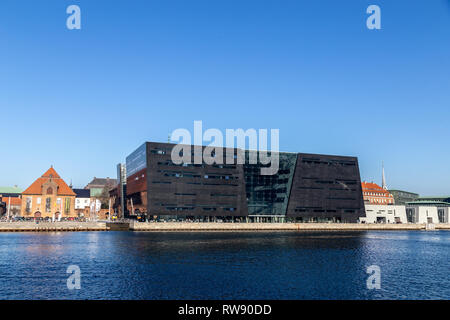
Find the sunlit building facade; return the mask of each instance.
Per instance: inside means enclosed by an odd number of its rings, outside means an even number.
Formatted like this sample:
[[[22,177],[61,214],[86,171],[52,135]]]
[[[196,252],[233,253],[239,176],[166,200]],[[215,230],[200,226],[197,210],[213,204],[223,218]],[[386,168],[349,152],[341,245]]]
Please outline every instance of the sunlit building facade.
[[[395,203],[394,196],[386,189],[381,187],[375,183],[371,182],[367,182],[363,181],[362,184],[362,190],[363,194],[364,202],[368,204],[387,205],[394,205]]]
[[[75,202],[76,194],[58,174],[52,166],[51,168],[31,184],[22,194],[21,216],[29,218],[47,218],[58,219],[72,217],[77,217],[75,210]]]

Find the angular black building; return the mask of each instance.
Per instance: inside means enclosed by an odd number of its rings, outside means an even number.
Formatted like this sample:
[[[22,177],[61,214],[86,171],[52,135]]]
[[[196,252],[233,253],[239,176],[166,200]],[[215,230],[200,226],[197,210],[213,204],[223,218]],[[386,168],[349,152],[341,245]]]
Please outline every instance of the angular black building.
[[[249,164],[250,151],[245,151],[245,164],[226,164],[225,158],[221,163],[209,165],[204,162],[200,164],[188,163],[176,164],[172,162],[171,155],[174,144],[146,142],[126,158],[127,184],[127,206],[131,213],[146,215],[148,219],[163,220],[194,220],[207,221],[226,220],[247,221],[354,222],[365,215],[357,157],[350,157],[279,152],[279,171],[273,175],[261,175],[262,164]],[[244,151],[237,149],[231,149],[234,154]]]

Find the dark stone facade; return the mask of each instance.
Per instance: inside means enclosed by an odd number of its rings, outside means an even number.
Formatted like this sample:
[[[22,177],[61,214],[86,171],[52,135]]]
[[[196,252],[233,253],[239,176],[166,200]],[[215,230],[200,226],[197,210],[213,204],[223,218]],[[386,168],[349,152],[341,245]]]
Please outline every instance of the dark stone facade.
[[[280,164],[278,173],[272,176],[260,175],[261,164],[226,164],[224,159],[223,164],[174,164],[171,160],[171,154],[174,144],[148,142],[127,158],[127,172],[132,173],[127,177],[128,196],[137,199],[140,195],[146,197],[147,216],[156,218],[217,217],[277,216],[296,221],[321,221],[354,222],[361,216],[365,216],[357,157],[348,157],[308,154],[280,153]],[[234,153],[242,150],[232,149]],[[195,152],[192,147],[192,156]]]
[[[243,165],[216,165],[198,164],[176,165],[172,163],[171,158],[172,144],[147,143],[147,163],[148,209],[150,215],[189,216],[247,216],[247,210],[243,177]]]
[[[287,216],[294,217],[304,221],[309,219],[316,220],[331,220],[337,222],[356,222],[357,218],[365,216],[358,162],[356,157],[349,157],[311,154],[298,154],[293,184],[291,190]]]

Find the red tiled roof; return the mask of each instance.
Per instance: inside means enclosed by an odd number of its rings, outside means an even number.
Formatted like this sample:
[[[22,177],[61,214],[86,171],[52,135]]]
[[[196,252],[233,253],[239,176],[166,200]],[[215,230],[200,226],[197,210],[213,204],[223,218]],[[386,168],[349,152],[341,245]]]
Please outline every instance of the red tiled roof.
[[[61,178],[58,174],[54,169],[52,166],[51,168],[46,171],[42,176],[44,179],[44,177],[47,178],[53,177],[54,178],[61,179]]]
[[[361,184],[363,193],[366,192],[373,192],[382,193],[387,197],[391,197],[391,196],[388,190],[383,189],[383,188],[375,183],[363,182]]]
[[[11,206],[20,206],[22,202],[22,199],[17,197],[2,197],[1,200],[2,202],[6,203],[7,207],[10,203]]]
[[[73,196],[77,195],[73,191],[58,174],[52,167],[48,170],[29,187],[21,194],[28,195],[37,195],[42,194],[42,186],[51,179],[55,183],[56,183],[58,187],[57,194],[60,195]]]

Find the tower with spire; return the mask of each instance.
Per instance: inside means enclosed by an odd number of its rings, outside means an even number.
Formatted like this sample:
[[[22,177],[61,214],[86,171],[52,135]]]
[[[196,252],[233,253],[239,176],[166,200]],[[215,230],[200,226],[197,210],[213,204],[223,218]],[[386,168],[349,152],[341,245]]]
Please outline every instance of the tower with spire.
[[[385,190],[387,190],[386,179],[385,180],[384,164],[384,160],[382,163],[382,188]]]

